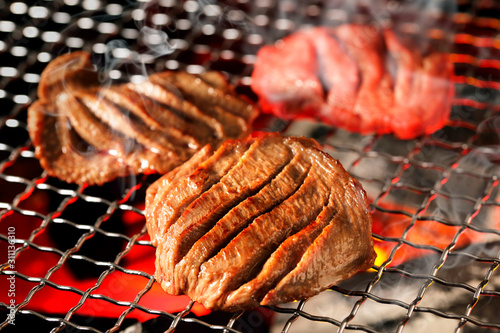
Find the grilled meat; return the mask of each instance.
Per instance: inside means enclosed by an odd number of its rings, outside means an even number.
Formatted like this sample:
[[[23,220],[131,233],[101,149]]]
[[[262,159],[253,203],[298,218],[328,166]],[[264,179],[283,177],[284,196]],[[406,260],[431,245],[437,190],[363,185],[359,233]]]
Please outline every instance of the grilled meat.
[[[152,74],[146,82],[105,86],[100,84],[87,52],[75,52],[58,57],[50,63],[42,74],[38,90],[39,99],[29,108],[28,115],[29,132],[41,165],[50,174],[69,182],[95,184],[101,184],[120,176],[141,173],[166,173],[187,160],[207,144],[216,148],[225,140],[245,137],[251,130],[251,123],[257,115],[257,109],[245,99],[235,94],[230,86],[220,74],[213,72],[197,75],[181,72],[165,72]]]
[[[391,29],[378,30],[366,25],[346,24],[333,28],[319,27],[297,32],[284,38],[281,43],[261,48],[258,53],[252,76],[252,88],[257,95],[263,111],[288,119],[307,117],[317,118],[328,124],[363,134],[383,134],[392,133],[402,139],[409,139],[434,132],[445,125],[449,117],[454,89],[451,79],[453,75],[453,66],[447,54],[436,52],[423,53],[402,42]]]
[[[271,305],[309,297],[358,272],[371,267],[375,258],[371,233],[372,222],[365,193],[358,182],[349,175],[338,162],[320,150],[318,144],[312,139],[285,137],[271,132],[224,143],[215,153],[208,148],[194,155],[192,159],[160,178],[148,188],[146,200],[146,218],[149,234],[156,247],[156,279],[168,293],[188,295],[208,308],[235,311],[261,305]]]

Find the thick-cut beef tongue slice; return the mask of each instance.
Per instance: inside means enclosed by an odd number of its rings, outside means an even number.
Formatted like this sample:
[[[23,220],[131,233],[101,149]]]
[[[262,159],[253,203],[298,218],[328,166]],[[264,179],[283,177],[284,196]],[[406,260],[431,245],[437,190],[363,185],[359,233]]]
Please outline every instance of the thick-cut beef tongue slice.
[[[251,132],[251,123],[258,114],[258,110],[244,97],[238,96],[222,74],[213,72],[196,75],[189,74],[181,71],[156,74],[151,75],[151,81],[105,86],[100,84],[98,74],[90,60],[90,54],[86,52],[74,52],[59,57],[50,62],[42,74],[38,92],[40,102],[29,108],[28,113],[33,109],[33,118],[39,118],[40,106],[46,107],[45,112],[51,112],[66,119],[58,123],[71,128],[70,134],[74,143],[87,149],[86,153],[97,151],[101,159],[104,154],[112,155],[109,159],[117,158],[122,168],[133,174],[155,172],[166,173],[186,161],[197,151],[207,144],[217,149],[226,139],[241,139]],[[50,174],[66,180],[80,184],[86,183],[97,184],[116,178],[117,172],[111,172],[109,176],[101,174],[95,181],[84,175],[81,180],[68,174],[83,174],[72,170],[61,170],[63,163],[57,168],[48,170]],[[30,136],[39,138],[48,137],[42,133],[30,133],[43,130],[37,126],[29,127]],[[38,156],[65,153],[66,149],[64,145],[57,145],[65,149],[61,152],[50,152],[42,151]],[[80,161],[88,163],[94,161],[87,156]],[[38,152],[45,148],[38,148],[39,141],[33,141]],[[93,169],[95,166],[81,166],[80,169]],[[189,95],[187,99],[182,95],[184,91]],[[49,165],[47,158],[41,165]],[[103,168],[102,173],[112,168]],[[83,152],[78,149],[71,153]],[[32,124],[41,124],[37,120]],[[74,167],[68,163],[68,168]]]
[[[256,219],[215,256],[211,258],[201,266],[200,272],[194,296],[203,300],[203,304],[216,308],[222,306],[226,295],[256,275],[259,268],[284,240],[304,227],[314,220],[328,200],[329,187],[318,174],[318,166],[313,165],[299,190],[270,212],[260,216]]]
[[[154,202],[152,210],[148,207],[146,215],[149,231],[156,230],[157,255],[155,277],[164,290],[172,294],[185,294],[208,308],[235,311],[263,304],[270,305],[315,295],[338,281],[370,267],[375,257],[371,235],[371,219],[366,194],[358,182],[351,177],[336,160],[316,147],[314,140],[302,138],[285,138],[275,133],[246,138],[246,149],[229,164],[225,145],[202,162],[197,169],[192,163],[182,172],[182,167],[164,178],[168,191],[159,197],[161,183],[155,183],[147,194],[148,203]],[[226,170],[210,181],[210,173],[218,167]],[[182,174],[186,176],[184,181],[178,181]]]
[[[159,244],[159,239],[165,237],[165,233],[184,211],[186,207],[205,191],[216,183],[235,165],[251,144],[251,139],[237,141],[227,141],[210,157],[198,166],[195,171],[174,186],[167,192],[157,199],[160,205],[156,210],[155,217],[151,223],[156,223],[157,227],[156,234],[149,235]]]

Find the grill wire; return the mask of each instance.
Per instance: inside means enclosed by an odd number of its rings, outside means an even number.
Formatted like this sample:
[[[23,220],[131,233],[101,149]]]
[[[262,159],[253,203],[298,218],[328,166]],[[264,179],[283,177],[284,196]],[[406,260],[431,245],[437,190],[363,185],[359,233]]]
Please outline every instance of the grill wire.
[[[449,331],[476,332],[500,331],[500,280],[498,276],[500,233],[500,139],[500,19],[500,9],[495,2],[462,0],[457,3],[457,12],[440,18],[454,27],[451,44],[456,73],[456,93],[450,122],[447,127],[431,135],[408,141],[399,141],[390,136],[361,136],[308,121],[287,122],[269,117],[260,123],[262,129],[316,138],[332,156],[340,160],[348,171],[362,182],[371,199],[374,218],[387,223],[384,228],[373,229],[376,246],[389,249],[369,272],[332,288],[309,300],[223,317],[225,321],[189,315],[195,305],[191,301],[183,312],[171,313],[146,306],[140,302],[156,285],[150,268],[127,268],[127,255],[135,251],[155,253],[142,226],[131,231],[109,229],[107,225],[126,214],[143,217],[144,192],[155,176],[124,177],[101,187],[74,186],[50,177],[40,168],[27,133],[26,120],[27,107],[36,97],[36,89],[41,71],[51,59],[60,54],[81,49],[91,50],[96,64],[106,68],[109,81],[124,79],[140,80],[144,73],[168,69],[183,69],[195,73],[210,69],[224,71],[240,92],[254,98],[248,85],[257,48],[283,36],[302,25],[322,23],[337,24],[353,19],[346,10],[326,8],[321,2],[270,1],[231,1],[223,4],[206,1],[109,2],[96,0],[17,1],[0,1],[0,99],[0,245],[6,249],[8,243],[7,224],[16,226],[16,261],[27,255],[39,257],[43,262],[58,258],[49,270],[36,273],[21,269],[12,270],[2,252],[1,279],[14,274],[18,284],[25,282],[33,286],[23,300],[16,301],[15,320],[39,323],[53,332],[97,332],[126,330],[132,312],[138,311],[154,318],[171,332],[187,325],[194,331],[248,332],[259,323],[273,316],[272,332],[330,331],[401,332],[423,323],[445,323]],[[145,284],[132,301],[117,300],[99,289],[105,278],[118,273],[126,277],[141,277]],[[57,315],[33,310],[30,305],[45,289],[63,295],[76,295],[79,299],[64,315]],[[100,271],[94,284],[82,289],[56,283],[53,278],[64,265]],[[76,320],[80,309],[95,299],[121,309],[121,315],[107,322]],[[77,230],[80,236],[49,246],[38,240],[53,229]],[[423,225],[428,226],[431,239],[433,226],[449,233],[446,242],[432,243],[413,236]],[[2,289],[0,329],[15,329],[8,321],[9,302]],[[104,245],[112,246],[111,254],[92,257],[81,250]],[[398,265],[393,265],[400,251],[419,254]],[[377,314],[384,309],[392,314],[377,323],[367,312]],[[433,29],[433,33],[441,38],[450,37],[447,30]],[[41,208],[37,200],[50,200],[49,208]],[[464,238],[481,240],[467,245],[462,244]],[[77,207],[89,215],[70,214]],[[425,329],[431,332],[445,331],[432,326]],[[170,47],[164,48],[166,35]]]

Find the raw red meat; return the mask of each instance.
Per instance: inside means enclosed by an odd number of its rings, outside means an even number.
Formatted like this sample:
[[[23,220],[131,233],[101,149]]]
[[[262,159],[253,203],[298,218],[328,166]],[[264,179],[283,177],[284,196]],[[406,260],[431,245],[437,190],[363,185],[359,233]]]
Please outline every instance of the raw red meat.
[[[255,67],[253,73],[253,81],[259,84],[252,85],[253,90],[260,96],[266,96],[260,101],[264,110],[271,110],[280,117],[287,118],[308,115],[310,110],[314,114],[323,102],[323,90],[320,79],[317,75],[318,67],[314,44],[312,39],[308,37],[307,33],[297,33],[284,40],[279,44],[273,47],[265,47],[260,50],[259,55],[264,61],[259,62],[259,66]]]
[[[259,98],[259,102],[263,111],[286,119],[315,118],[331,125],[364,134],[383,134],[392,133],[402,139],[409,139],[434,132],[445,125],[449,117],[454,88],[451,78],[453,74],[453,66],[447,54],[435,52],[424,54],[402,42],[391,29],[379,30],[367,25],[346,24],[335,28],[319,27],[296,32],[275,45],[263,47],[258,53],[252,76],[252,88]]]

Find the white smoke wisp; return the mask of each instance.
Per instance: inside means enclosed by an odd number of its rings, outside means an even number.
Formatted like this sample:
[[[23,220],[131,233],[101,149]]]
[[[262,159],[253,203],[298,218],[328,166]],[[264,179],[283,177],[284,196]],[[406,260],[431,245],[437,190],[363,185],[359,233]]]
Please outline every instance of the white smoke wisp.
[[[145,26],[139,31],[139,38],[146,50],[140,52],[132,50],[125,40],[114,40],[107,43],[104,55],[104,63],[99,74],[100,83],[104,86],[110,85],[114,79],[119,79],[135,82],[140,81],[141,75],[145,80],[149,74],[146,65],[153,64],[155,60],[163,56],[171,54],[175,50],[174,46],[170,44],[169,38],[166,32]],[[134,67],[133,74],[127,71]],[[123,70],[123,65],[129,66],[128,69]]]
[[[166,32],[153,28],[147,26],[143,26],[140,31],[139,36],[140,39],[147,48],[145,54],[155,59],[163,56],[171,54],[175,49],[175,45],[172,45]]]
[[[108,42],[105,47],[104,54],[104,62],[100,69],[100,81],[103,86],[110,85],[115,80],[125,82],[133,82],[137,83],[145,79],[149,76],[148,67],[154,67],[155,62],[160,58],[171,54],[175,51],[176,46],[172,44],[168,29],[163,25],[155,25],[152,17],[156,12],[155,7],[159,3],[156,1],[148,1],[135,8],[130,9],[130,14],[135,23],[137,34],[137,41],[132,48],[125,39],[115,39]]]

